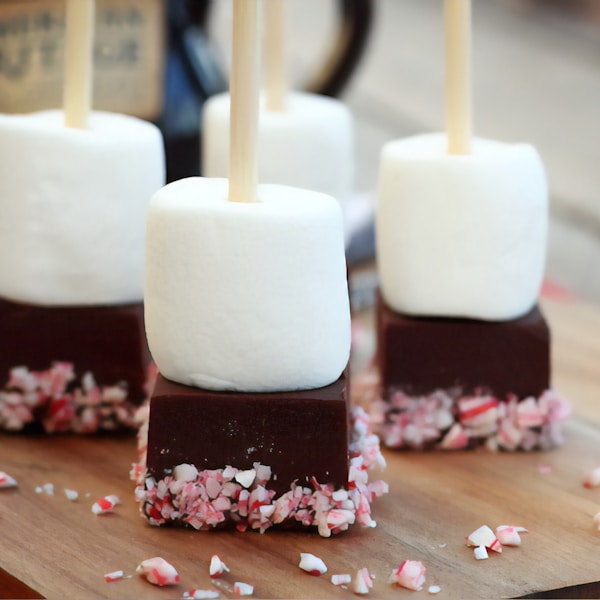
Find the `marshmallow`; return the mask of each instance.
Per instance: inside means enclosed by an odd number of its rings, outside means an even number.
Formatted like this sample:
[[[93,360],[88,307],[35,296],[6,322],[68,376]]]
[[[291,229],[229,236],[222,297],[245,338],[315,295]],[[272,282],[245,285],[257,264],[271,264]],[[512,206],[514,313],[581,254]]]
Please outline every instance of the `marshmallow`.
[[[167,379],[207,389],[252,392],[286,391],[322,387],[338,379],[348,362],[350,343],[350,317],[344,252],[341,209],[335,199],[320,193],[277,185],[259,185],[257,191],[258,201],[249,203],[227,201],[228,183],[224,178],[187,178],[167,185],[153,196],[148,217],[145,317],[149,347],[160,371]]]
[[[543,277],[548,220],[547,184],[541,159],[534,147],[524,144],[510,144],[480,139],[473,140],[471,156],[447,155],[445,134],[427,134],[391,142],[383,148],[380,165],[376,226],[378,273],[383,297],[392,310],[413,315],[476,318],[488,320],[509,320],[525,314],[536,302]]]
[[[287,185],[322,192],[333,196],[343,203],[350,193],[353,184],[354,168],[353,120],[349,109],[339,100],[314,94],[291,92],[286,96],[286,109],[279,111],[267,110],[261,97],[257,148],[259,177],[260,182]],[[228,176],[229,147],[230,97],[226,92],[212,97],[205,103],[203,111],[203,175],[210,177],[224,177]]]
[[[159,130],[152,124],[124,115],[96,112],[90,115],[90,128],[83,130],[64,127],[64,112],[56,110],[22,115],[0,115],[0,140],[6,151],[0,164],[0,296],[16,301],[45,305],[79,305],[120,304],[141,301],[143,294],[145,215],[152,194],[164,184],[165,175],[163,143]]]

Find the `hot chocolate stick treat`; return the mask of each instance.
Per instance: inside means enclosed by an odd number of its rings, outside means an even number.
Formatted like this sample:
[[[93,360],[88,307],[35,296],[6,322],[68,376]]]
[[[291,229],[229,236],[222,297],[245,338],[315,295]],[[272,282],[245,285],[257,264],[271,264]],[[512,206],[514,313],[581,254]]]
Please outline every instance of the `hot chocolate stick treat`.
[[[143,328],[143,280],[145,217],[150,196],[164,183],[164,163],[162,139],[159,130],[149,123],[122,115],[90,111],[91,61],[93,2],[73,0],[67,6],[67,50],[64,109],[21,115],[0,115],[0,140],[10,151],[0,165],[0,332],[0,376],[6,391],[0,392],[0,428],[16,429],[40,425],[47,431],[91,431],[132,425],[133,407],[145,398],[144,382],[150,361]],[[115,347],[124,353],[119,359],[115,354]]]
[[[481,444],[509,449],[555,446],[560,440],[559,422],[567,415],[561,400],[549,390],[549,332],[546,324],[536,305],[544,270],[547,224],[547,186],[542,161],[533,146],[472,138],[470,71],[470,0],[446,0],[446,134],[427,134],[391,142],[382,149],[377,208],[377,255],[381,294],[378,305],[378,363],[380,368],[383,430],[387,444],[394,447],[463,447]]]
[[[349,109],[337,99],[290,90],[286,66],[284,10],[286,0],[266,0],[265,51],[266,74],[264,92],[260,99],[259,124],[257,146],[258,171],[261,182],[288,185],[321,192],[334,196],[343,205],[352,188],[354,166],[353,120]],[[203,107],[202,172],[207,177],[226,177],[229,172],[229,137],[230,95],[226,93],[211,97]]]
[[[257,184],[256,147],[258,116],[258,1],[236,0],[234,7],[234,45],[231,87],[231,154],[229,179],[191,178],[169,184],[153,196],[148,217],[147,262],[145,303],[148,342],[160,375],[150,402],[146,465],[136,468],[140,508],[151,524],[184,524],[200,529],[226,525],[263,530],[274,525],[317,526],[322,536],[346,529],[355,520],[370,526],[368,495],[383,493],[383,484],[373,487],[349,465],[348,458],[365,467],[377,461],[376,437],[350,444],[347,366],[350,344],[350,319],[340,206],[332,196],[280,185]],[[366,432],[361,417],[355,420],[363,439]],[[339,524],[335,523],[336,509],[343,509]],[[360,454],[369,447],[370,459]]]

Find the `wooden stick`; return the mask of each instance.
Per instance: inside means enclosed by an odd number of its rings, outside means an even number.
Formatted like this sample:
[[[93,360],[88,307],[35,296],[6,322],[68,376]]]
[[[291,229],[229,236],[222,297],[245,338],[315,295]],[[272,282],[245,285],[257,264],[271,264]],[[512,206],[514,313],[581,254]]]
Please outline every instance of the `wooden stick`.
[[[95,11],[94,0],[66,0],[66,27],[63,105],[65,116],[65,126],[76,128],[87,128],[88,117],[91,107],[93,71],[93,48]]]
[[[446,129],[448,140],[448,154],[470,154],[472,130],[471,49],[471,0],[445,0],[446,61]]]
[[[265,106],[267,110],[277,111],[285,109],[285,100],[288,88],[286,61],[285,26],[285,0],[265,0],[265,43],[264,54],[266,82],[265,80]]]
[[[259,0],[233,0],[233,48],[230,86],[231,104],[229,187],[228,200],[240,202],[251,202],[256,200],[257,172],[257,132],[258,126],[260,77],[259,44]]]

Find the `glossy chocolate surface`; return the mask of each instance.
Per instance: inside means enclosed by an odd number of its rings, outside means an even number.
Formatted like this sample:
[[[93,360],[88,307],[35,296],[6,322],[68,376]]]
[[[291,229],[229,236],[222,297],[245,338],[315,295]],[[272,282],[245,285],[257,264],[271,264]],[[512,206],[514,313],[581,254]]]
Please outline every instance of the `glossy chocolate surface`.
[[[347,485],[348,477],[349,416],[348,407],[347,379],[345,375],[331,385],[314,390],[274,393],[217,392],[181,385],[159,376],[151,398],[147,463],[150,474],[160,479],[178,464],[187,463],[194,464],[199,470],[223,468],[228,465],[241,469],[250,469],[256,461],[271,467],[273,476],[269,486],[279,494],[289,490],[293,481],[310,486],[310,479],[313,475],[320,484],[330,483],[338,487]]]
[[[118,306],[47,307],[16,303],[0,299],[0,387],[8,380],[10,369],[17,366],[25,366],[31,370],[47,370],[54,361],[64,361],[73,363],[77,377],[90,370],[99,385],[114,385],[122,381],[127,382],[129,389],[129,401],[139,404],[146,396],[144,385],[150,358],[144,331],[142,303]]]
[[[532,395],[536,396],[550,387],[550,333],[546,320],[537,306],[524,316],[515,320],[496,322],[465,319],[410,317],[395,312],[387,306],[379,295],[377,305],[377,357],[384,390],[395,386],[410,394],[429,393],[438,389],[461,388],[466,394],[481,389],[492,392],[502,398],[511,392],[522,398]]]

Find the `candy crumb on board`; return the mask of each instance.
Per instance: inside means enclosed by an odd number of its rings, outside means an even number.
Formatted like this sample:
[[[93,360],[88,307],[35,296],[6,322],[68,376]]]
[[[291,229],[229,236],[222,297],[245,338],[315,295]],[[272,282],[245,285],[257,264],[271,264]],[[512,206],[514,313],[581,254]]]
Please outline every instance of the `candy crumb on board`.
[[[192,589],[183,593],[183,598],[187,600],[204,600],[215,599],[220,597],[220,593],[214,590],[198,589]]]
[[[120,503],[119,497],[113,494],[114,495],[108,495],[96,501],[92,506],[91,511],[96,515],[108,513],[113,511],[116,505]]]
[[[389,583],[396,584],[407,589],[414,590],[421,590],[425,582],[426,576],[425,578],[426,568],[422,562],[413,560],[404,560],[397,569],[393,570],[389,578]]]
[[[500,525],[495,529],[496,536],[501,544],[507,546],[521,546],[521,540],[520,533],[527,533],[528,531],[525,527],[509,525]]]
[[[248,583],[240,582],[234,582],[234,592],[236,596],[252,596],[254,592],[254,587]]]
[[[180,579],[179,575],[174,566],[161,557],[154,557],[145,560],[140,563],[136,569],[136,572],[146,578],[149,583],[160,586],[174,585],[179,583]]]
[[[352,576],[349,574],[334,574],[332,575],[331,576],[331,582],[333,585],[340,586],[349,584],[352,580]]]
[[[595,488],[600,486],[600,465],[588,471],[584,476],[582,484],[584,488],[590,489]]]
[[[124,574],[123,570],[118,570],[108,573],[105,574],[104,577],[105,582],[109,583],[114,582],[120,580],[124,578]]]
[[[17,481],[12,477],[5,472],[0,471],[0,489],[17,487]]]
[[[362,595],[366,595],[373,586],[373,577],[367,568],[362,568],[357,571],[352,581],[352,590],[355,594]]]
[[[490,527],[486,525],[483,525],[467,536],[466,541],[467,546],[484,547],[488,548],[496,552],[502,552],[502,545]]]
[[[428,588],[428,593],[431,594],[437,594],[441,591],[441,587],[438,585],[430,585]]]
[[[599,532],[600,530],[600,512],[599,512],[595,514],[593,518],[593,521]]]
[[[77,501],[79,497],[79,493],[75,490],[67,488],[64,489],[65,496],[66,496],[68,500],[73,501]]]
[[[300,553],[300,560],[299,567],[303,570],[312,575],[317,576],[321,575],[327,571],[327,567],[323,561],[323,560],[310,553]]]
[[[225,572],[229,572],[230,570],[224,562],[220,559],[218,555],[214,554],[211,558],[209,569],[209,574],[211,578],[217,578],[221,576]]]

